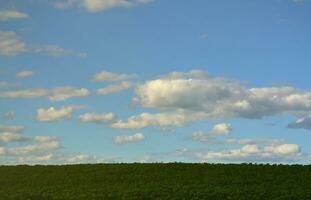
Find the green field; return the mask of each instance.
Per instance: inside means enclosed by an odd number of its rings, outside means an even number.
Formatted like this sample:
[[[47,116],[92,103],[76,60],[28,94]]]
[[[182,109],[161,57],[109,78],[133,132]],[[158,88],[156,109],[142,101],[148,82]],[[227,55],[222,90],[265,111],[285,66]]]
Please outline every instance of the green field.
[[[16,199],[25,200],[29,199],[44,200],[60,199],[65,200],[83,199],[88,200],[96,199],[100,200],[107,199],[180,199],[243,200],[254,200],[258,199],[269,200],[276,199],[281,200],[307,200],[311,199],[311,166],[293,165],[283,165],[219,164],[190,164],[173,163],[169,164],[97,164],[75,165],[51,166],[0,166],[0,199],[5,200]]]

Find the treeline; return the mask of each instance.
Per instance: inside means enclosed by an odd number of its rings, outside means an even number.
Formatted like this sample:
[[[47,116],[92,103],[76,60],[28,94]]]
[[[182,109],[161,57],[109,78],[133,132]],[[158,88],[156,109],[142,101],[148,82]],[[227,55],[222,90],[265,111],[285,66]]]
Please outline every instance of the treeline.
[[[311,165],[265,165],[243,164],[195,164],[175,163],[163,164],[159,163],[153,164],[94,164],[72,165],[50,166],[0,166],[0,199],[7,200],[15,199],[20,200],[87,200],[153,199],[171,199],[200,200],[205,199],[218,200],[297,200],[311,200]]]

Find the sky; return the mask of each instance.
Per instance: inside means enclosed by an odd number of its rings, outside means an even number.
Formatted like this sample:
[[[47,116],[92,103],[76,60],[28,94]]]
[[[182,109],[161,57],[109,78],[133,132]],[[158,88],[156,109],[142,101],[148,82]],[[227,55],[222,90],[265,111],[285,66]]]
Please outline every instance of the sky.
[[[311,84],[310,80],[311,68],[311,0],[238,0],[234,1],[224,0],[69,0],[1,0],[0,5],[0,165],[33,164],[57,164],[131,162],[159,162],[260,163],[311,164]]]

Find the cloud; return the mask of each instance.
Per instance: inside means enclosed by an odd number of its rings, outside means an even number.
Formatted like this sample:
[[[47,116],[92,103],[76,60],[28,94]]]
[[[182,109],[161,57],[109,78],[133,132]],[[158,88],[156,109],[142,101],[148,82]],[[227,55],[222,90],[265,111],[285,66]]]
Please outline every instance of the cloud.
[[[157,79],[148,81],[137,86],[135,90],[135,96],[133,99],[133,105],[139,105],[145,108],[150,108],[162,111],[158,114],[149,114],[144,113],[145,116],[151,116],[164,115],[162,113],[178,113],[179,115],[186,114],[182,117],[184,122],[190,122],[194,120],[241,118],[252,119],[257,118],[262,118],[268,116],[279,116],[283,115],[300,116],[305,116],[311,112],[311,91],[303,91],[293,87],[274,87],[252,88],[247,88],[237,81],[221,77],[214,77],[202,71],[196,70],[188,72],[174,72]],[[141,116],[134,116],[127,120],[132,121],[134,119],[141,119]],[[172,121],[172,125],[177,125]],[[152,125],[156,123],[148,123]]]
[[[82,122],[87,122],[104,123],[111,123],[115,121],[116,119],[116,114],[111,112],[107,113],[103,113],[99,114],[95,113],[86,113],[82,115],[79,116],[79,120]]]
[[[24,130],[24,126],[14,125],[0,125],[0,132],[8,132],[19,133],[23,131]]]
[[[19,19],[23,19],[28,17],[29,16],[25,13],[20,12],[15,10],[3,10],[1,11],[0,12],[0,21],[6,21]]]
[[[241,138],[243,139],[232,138],[220,139],[216,138],[212,135],[209,133],[205,133],[202,131],[197,131],[193,133],[192,133],[190,137],[192,140],[201,142],[206,144],[213,145],[271,145],[273,146],[278,145],[284,143],[284,140],[280,139],[257,139]]]
[[[90,93],[87,89],[83,88],[77,89],[79,88],[75,88],[68,86],[66,87],[64,87],[56,88],[50,91],[49,98],[52,101],[62,101],[72,97],[84,97],[89,95]]]
[[[119,84],[114,85],[110,85],[108,86],[103,88],[97,89],[97,94],[100,95],[107,95],[109,94],[121,92],[121,91],[132,88],[134,85],[130,82],[122,82]]]
[[[27,141],[28,139],[28,137],[24,136],[23,135],[19,133],[9,132],[0,132],[0,144],[4,144],[14,142]]]
[[[42,53],[46,54],[50,56],[56,57],[69,56],[75,56],[81,58],[83,58],[87,56],[87,54],[85,53],[79,53],[72,50],[63,48],[58,46],[59,45],[48,44],[50,45],[42,45],[35,48],[34,47],[34,51],[38,53]]]
[[[45,161],[50,160],[46,156],[54,152],[60,148],[60,142],[58,137],[52,136],[26,136],[22,134],[24,127],[15,125],[12,126],[0,125],[0,155],[2,158],[0,162],[2,164],[18,164],[28,162],[31,160],[39,162],[40,161]],[[12,145],[10,144],[18,142],[18,145]]]
[[[29,45],[25,42],[16,33],[12,31],[0,31],[0,55],[7,56],[15,56],[19,54],[27,52],[36,53],[42,53],[47,55],[56,57],[65,56],[75,56],[81,58],[87,57],[86,53],[82,53],[76,52],[72,50],[63,48],[53,44],[41,45]]]
[[[106,71],[102,71],[94,75],[93,80],[96,81],[104,81],[111,82],[120,81],[124,81],[136,78],[138,76],[135,74],[118,74]]]
[[[0,81],[0,88],[9,88],[17,86],[16,85],[16,84],[9,83],[4,81]]]
[[[9,31],[6,32],[0,31],[0,55],[7,56],[14,56],[27,51],[26,43],[23,41],[22,40],[15,32]]]
[[[37,121],[44,122],[53,122],[68,119],[70,119],[75,108],[74,106],[63,106],[59,109],[57,109],[53,107],[51,107],[47,109],[41,108],[37,109],[37,115],[36,117]]]
[[[230,162],[228,163],[237,162],[249,162],[266,163],[293,162],[309,160],[311,159],[311,157],[309,154],[301,153],[299,145],[295,144],[282,144],[274,146],[262,146],[246,144],[240,148],[234,149],[219,150],[187,149],[178,150],[167,154],[177,156],[186,157],[204,162]]]
[[[14,110],[10,110],[12,111],[8,111],[3,114],[3,118],[6,119],[13,119],[14,118],[16,114]]]
[[[92,155],[88,155],[80,153],[76,154],[66,153],[61,152],[61,147],[60,138],[55,136],[42,135],[30,136],[26,136],[22,134],[24,128],[23,126],[13,125],[9,126],[5,125],[0,125],[0,165],[34,164],[68,164],[85,163],[114,162],[118,157],[111,157],[105,158]]]
[[[25,78],[33,76],[34,72],[32,71],[27,70],[25,71],[21,71],[16,74],[16,77],[21,78]]]
[[[218,135],[229,134],[232,130],[232,128],[230,124],[222,123],[218,124],[214,125],[214,126],[211,131],[212,134]]]
[[[38,154],[38,153],[54,151],[60,148],[60,143],[58,137],[57,139],[49,141],[50,142],[36,142],[32,144],[28,144],[24,146],[14,147],[6,148],[5,154],[10,156],[11,155],[16,156],[30,154]]]
[[[137,116],[132,116],[126,121],[124,121],[120,120],[116,122],[111,124],[112,129],[113,128],[120,129],[137,129],[146,127],[151,126],[178,126],[180,127],[185,125],[191,121],[199,120],[201,116],[200,113],[196,113],[195,115],[189,114],[182,112],[181,113],[177,112],[167,112],[165,113],[156,113],[158,114],[142,113]]]
[[[0,93],[0,97],[17,98],[28,98],[43,97],[47,97],[49,100],[54,101],[63,101],[73,97],[84,97],[89,95],[90,93],[87,89],[83,88],[75,88],[70,86],[66,86],[64,87],[60,87],[52,89],[36,88],[25,90],[21,90],[4,92]]]
[[[306,117],[298,119],[294,122],[288,125],[288,128],[298,129],[299,128],[310,130],[311,130],[311,116],[307,116],[309,117]]]
[[[210,151],[200,157],[206,161],[218,160],[227,161],[244,161],[263,162],[267,162],[292,161],[301,160],[305,158],[300,152],[300,147],[296,144],[282,144],[282,145],[271,147],[267,147],[261,148],[256,145],[246,145],[239,149],[226,150],[220,151]]]
[[[118,136],[114,137],[113,141],[118,144],[121,144],[127,142],[135,142],[143,140],[145,137],[143,133],[136,133],[136,134],[128,136],[124,135],[125,136]]]
[[[279,154],[292,154],[300,152],[300,148],[299,145],[295,144],[281,144],[283,145],[275,146],[271,146],[265,147],[264,151],[268,153]]]
[[[58,8],[62,9],[72,7],[80,7],[85,9],[89,12],[95,13],[96,12],[107,10],[116,7],[129,7],[140,4],[144,4],[152,2],[152,0],[64,0],[66,1],[61,1],[56,3],[55,6]]]

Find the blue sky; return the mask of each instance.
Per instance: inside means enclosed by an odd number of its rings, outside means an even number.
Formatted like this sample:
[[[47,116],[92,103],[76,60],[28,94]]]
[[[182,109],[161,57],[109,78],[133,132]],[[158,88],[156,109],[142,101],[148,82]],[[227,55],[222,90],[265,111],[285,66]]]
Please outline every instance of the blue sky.
[[[145,162],[166,161],[203,162],[245,162],[310,163],[311,155],[311,96],[309,76],[311,72],[311,27],[311,2],[307,0],[234,1],[224,0],[167,1],[161,0],[63,0],[56,1],[42,0],[5,0],[0,3],[0,164],[50,164],[104,162]]]

